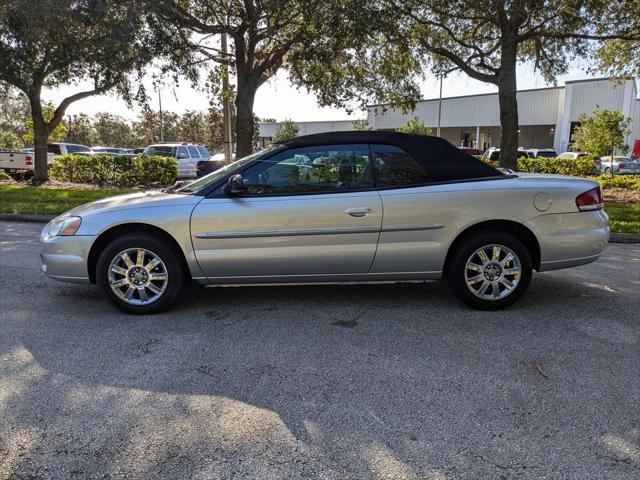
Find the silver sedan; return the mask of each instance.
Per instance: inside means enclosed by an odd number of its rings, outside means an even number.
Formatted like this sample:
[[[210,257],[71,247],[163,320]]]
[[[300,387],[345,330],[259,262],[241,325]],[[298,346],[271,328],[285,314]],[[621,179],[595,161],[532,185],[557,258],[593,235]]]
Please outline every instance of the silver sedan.
[[[602,207],[602,195],[598,183],[586,179],[505,175],[439,138],[384,132],[338,132],[295,138],[249,156],[178,189],[130,194],[97,201],[74,209],[51,221],[42,231],[42,270],[52,278],[66,282],[95,282],[109,300],[128,313],[150,313],[169,308],[189,279],[208,285],[288,284],[370,282],[409,282],[446,279],[452,292],[466,304],[490,311],[512,305],[526,290],[533,272],[571,267],[596,261],[610,238],[608,218]],[[303,173],[294,159],[309,158]]]

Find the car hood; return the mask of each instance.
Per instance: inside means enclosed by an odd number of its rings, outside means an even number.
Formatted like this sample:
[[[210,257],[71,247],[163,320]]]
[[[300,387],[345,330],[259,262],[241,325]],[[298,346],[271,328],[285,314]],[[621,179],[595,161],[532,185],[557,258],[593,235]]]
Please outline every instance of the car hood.
[[[84,217],[88,215],[138,208],[145,208],[162,206],[164,207],[173,206],[194,205],[203,198],[202,197],[193,195],[165,193],[160,191],[148,191],[115,196],[102,199],[79,206],[64,213],[61,217],[72,216],[77,216]]]

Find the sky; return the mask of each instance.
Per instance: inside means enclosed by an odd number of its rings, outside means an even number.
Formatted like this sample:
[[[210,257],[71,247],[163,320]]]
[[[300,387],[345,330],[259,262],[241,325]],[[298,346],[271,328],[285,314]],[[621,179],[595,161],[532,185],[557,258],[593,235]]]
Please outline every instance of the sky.
[[[280,71],[278,75],[260,88],[257,94],[254,107],[255,114],[262,118],[274,118],[278,121],[289,119],[296,121],[340,120],[366,118],[365,111],[356,111],[349,115],[346,110],[338,108],[322,108],[317,105],[316,97],[311,93],[298,89],[290,83],[286,71]],[[163,110],[182,114],[187,110],[205,110],[208,106],[208,98],[205,92],[192,86],[189,82],[184,81],[177,85],[165,85],[161,91]],[[67,114],[107,112],[119,115],[130,120],[135,119],[140,109],[138,106],[128,107],[125,102],[114,95],[107,94],[88,98],[74,103],[67,110]],[[497,92],[497,87],[471,79],[461,72],[454,72],[443,80],[443,97]],[[518,89],[542,88],[550,85],[529,64],[519,65],[517,73]],[[568,73],[558,78],[556,84],[563,85],[565,81],[593,78],[579,62],[573,62]],[[45,91],[43,98],[57,105],[65,97],[77,92],[80,86],[70,86]],[[428,76],[421,84],[422,97],[426,99],[438,97],[439,84],[435,76]],[[152,96],[151,105],[154,110],[158,108],[157,92],[154,92],[150,79],[145,84],[149,95]]]

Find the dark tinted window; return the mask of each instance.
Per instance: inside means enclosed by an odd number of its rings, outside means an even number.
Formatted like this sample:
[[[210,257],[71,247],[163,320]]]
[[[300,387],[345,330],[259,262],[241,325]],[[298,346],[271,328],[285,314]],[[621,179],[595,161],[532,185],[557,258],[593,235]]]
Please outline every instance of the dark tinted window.
[[[67,151],[70,153],[90,153],[91,151],[89,148],[81,145],[74,145],[68,144],[67,147]]]
[[[176,147],[166,146],[150,146],[142,152],[146,155],[156,155],[168,157],[174,157],[175,159],[176,153]]]
[[[377,182],[379,188],[418,185],[424,184],[430,182],[430,176],[427,171],[403,150],[396,146],[384,145],[371,145],[374,166],[376,170]]]
[[[60,155],[61,153],[61,149],[59,145],[53,144],[49,144],[48,143],[47,148],[48,153],[52,153],[56,155]]]
[[[249,193],[256,194],[325,192],[338,191],[349,191],[373,188],[373,180],[367,145],[337,145],[288,149],[252,167],[243,173],[245,184]]]

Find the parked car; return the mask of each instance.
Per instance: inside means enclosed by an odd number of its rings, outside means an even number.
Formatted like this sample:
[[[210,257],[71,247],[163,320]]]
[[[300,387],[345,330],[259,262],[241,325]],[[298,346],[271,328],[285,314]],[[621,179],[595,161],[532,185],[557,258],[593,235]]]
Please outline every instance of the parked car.
[[[23,149],[20,151],[10,151],[8,150],[0,152],[0,169],[9,175],[14,177],[22,175],[27,178],[29,178],[33,175],[35,158],[34,149]],[[48,164],[52,163],[55,157],[52,153],[48,153]]]
[[[193,178],[197,176],[197,162],[204,160],[208,160],[210,156],[208,151],[204,146],[200,145],[185,143],[167,143],[163,144],[156,144],[148,146],[143,152],[144,155],[157,155],[171,157],[176,159],[178,163],[179,178]]]
[[[47,151],[55,156],[60,156],[70,154],[92,155],[91,149],[84,145],[67,143],[53,142],[47,144]]]
[[[634,159],[639,159],[640,157],[640,139],[636,139],[634,142],[633,147],[631,153],[631,158]]]
[[[500,148],[494,147],[490,147],[482,154],[482,159],[490,163],[498,163],[500,156]],[[519,148],[517,152],[518,159],[520,157],[528,157],[527,151]]]
[[[95,146],[91,148],[92,153],[97,154],[120,155],[127,155],[134,154],[125,148],[115,147],[111,147]]]
[[[141,192],[100,200],[68,211],[47,224],[42,231],[42,269],[49,277],[69,282],[94,282],[113,304],[130,313],[151,313],[166,309],[178,298],[187,278],[208,285],[227,285],[422,281],[446,278],[452,293],[477,309],[493,310],[512,305],[526,290],[534,270],[545,271],[582,265],[597,260],[610,238],[608,218],[602,207],[602,194],[598,182],[577,178],[507,175],[464,153],[442,138],[378,131],[320,133],[287,140],[231,164],[172,192]],[[297,156],[308,157],[320,172],[307,178],[291,160]]]
[[[475,156],[480,156],[483,154],[482,153],[478,148],[466,147],[458,147],[460,150]]]
[[[555,150],[547,148],[548,149],[531,149],[525,150],[526,156],[529,158],[540,158],[538,157],[554,158],[558,156]]]
[[[589,153],[583,152],[565,152],[557,156],[560,159],[568,159],[575,160],[587,157]],[[592,173],[597,174],[601,172],[601,158],[594,158],[594,169]]]
[[[197,176],[200,177],[208,174],[219,169],[226,165],[225,157],[224,153],[216,153],[206,160],[202,160],[198,161],[197,166]],[[235,159],[235,153],[232,154],[232,161],[236,160]]]
[[[613,169],[613,173],[624,174],[636,174],[640,173],[640,161],[637,161],[625,156],[614,156],[612,163],[611,156],[601,156],[601,171],[606,174],[610,174]]]

